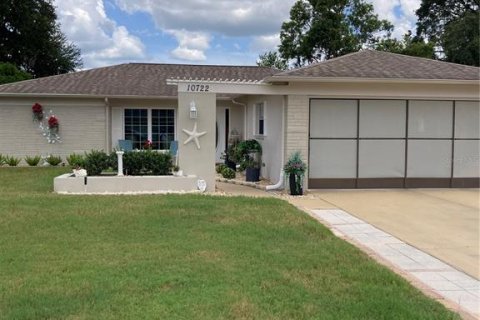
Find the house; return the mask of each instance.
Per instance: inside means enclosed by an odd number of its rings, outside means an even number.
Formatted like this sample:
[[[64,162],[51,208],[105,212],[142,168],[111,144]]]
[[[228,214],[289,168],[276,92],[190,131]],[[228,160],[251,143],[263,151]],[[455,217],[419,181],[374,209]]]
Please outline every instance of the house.
[[[243,139],[257,138],[263,146],[262,175],[274,182],[278,181],[284,162],[293,151],[300,151],[310,167],[305,183],[308,188],[480,187],[479,151],[480,135],[479,68],[383,52],[364,50],[327,61],[284,72],[267,68],[239,66],[207,66],[152,64],[126,64],[31,80],[0,86],[0,153],[19,156],[38,154],[57,154],[62,156],[94,149],[113,150],[121,139],[132,140],[136,148],[149,138],[156,149],[167,149],[171,140],[179,140],[179,165],[186,174],[195,174],[205,180],[209,189],[214,188],[214,164],[219,161],[232,131],[238,132]],[[31,120],[33,103],[39,103],[59,118],[61,143],[48,143]]]

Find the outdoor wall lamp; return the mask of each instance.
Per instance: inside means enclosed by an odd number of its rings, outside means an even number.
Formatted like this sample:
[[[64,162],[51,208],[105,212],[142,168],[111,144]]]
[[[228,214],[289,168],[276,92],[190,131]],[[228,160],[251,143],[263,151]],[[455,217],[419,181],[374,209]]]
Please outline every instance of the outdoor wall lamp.
[[[192,101],[190,103],[190,119],[196,119],[198,116],[197,108],[195,103],[196,102]]]

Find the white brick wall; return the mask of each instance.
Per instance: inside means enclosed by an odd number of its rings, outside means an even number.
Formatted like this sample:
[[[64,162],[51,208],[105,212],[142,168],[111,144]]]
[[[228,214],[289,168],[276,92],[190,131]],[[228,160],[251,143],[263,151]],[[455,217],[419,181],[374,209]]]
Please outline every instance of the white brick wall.
[[[27,155],[46,155],[50,154],[59,155],[64,158],[73,152],[80,153],[94,149],[100,150],[106,148],[106,123],[105,106],[102,100],[44,99],[24,99],[2,98],[0,102],[0,154],[14,156],[23,158]],[[52,110],[59,120],[60,126],[59,134],[62,140],[61,144],[49,144],[39,129],[37,124],[32,121],[32,115],[31,106],[38,101],[43,107],[45,111]]]

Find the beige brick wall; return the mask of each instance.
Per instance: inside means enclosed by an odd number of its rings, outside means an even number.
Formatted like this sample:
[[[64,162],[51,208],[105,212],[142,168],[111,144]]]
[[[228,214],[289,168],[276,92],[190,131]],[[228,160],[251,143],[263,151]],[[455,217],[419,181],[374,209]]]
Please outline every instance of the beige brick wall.
[[[308,165],[309,127],[309,97],[305,95],[289,95],[287,98],[287,103],[285,119],[285,124],[286,128],[285,133],[285,161],[287,161],[290,155],[296,151],[300,151],[303,159]],[[305,186],[307,186],[308,179],[305,180]],[[308,177],[308,171],[305,177],[306,178]]]
[[[23,158],[27,155],[40,155],[45,156],[49,154],[59,155],[63,158],[73,152],[80,153],[94,149],[106,149],[106,115],[104,102],[100,99],[93,100],[67,99],[24,99],[0,98],[0,154],[14,156]],[[60,124],[59,134],[62,140],[61,144],[49,144],[39,129],[37,124],[32,121],[32,115],[31,106],[38,101],[43,107],[45,111],[52,110],[59,120]]]
[[[300,151],[305,160],[308,161],[308,147],[309,125],[309,100],[308,96],[296,95],[289,95],[287,101],[286,115],[285,146],[285,156],[287,161],[290,154],[296,151]]]

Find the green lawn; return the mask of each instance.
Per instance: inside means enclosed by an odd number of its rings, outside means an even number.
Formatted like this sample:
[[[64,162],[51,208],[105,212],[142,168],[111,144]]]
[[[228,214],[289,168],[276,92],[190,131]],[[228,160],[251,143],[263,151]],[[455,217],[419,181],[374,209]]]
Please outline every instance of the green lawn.
[[[457,315],[448,311],[440,304],[426,297],[401,278],[373,261],[353,246],[333,236],[325,227],[287,203],[276,199],[227,198],[196,195],[140,196],[60,196],[52,193],[53,177],[64,172],[66,168],[0,168],[0,319],[410,319],[458,319]]]

